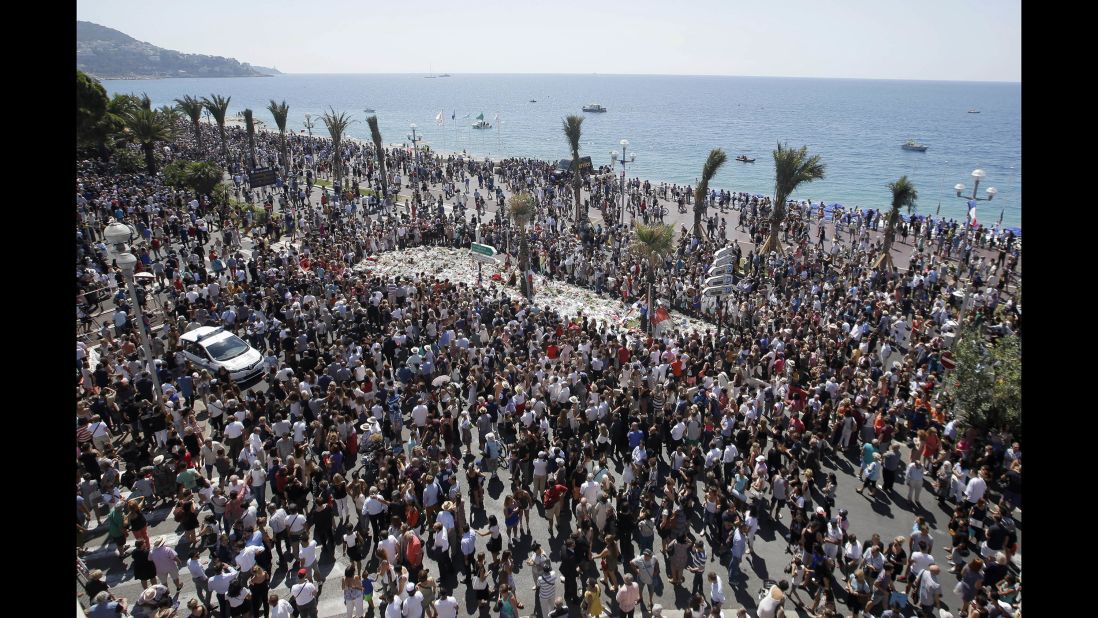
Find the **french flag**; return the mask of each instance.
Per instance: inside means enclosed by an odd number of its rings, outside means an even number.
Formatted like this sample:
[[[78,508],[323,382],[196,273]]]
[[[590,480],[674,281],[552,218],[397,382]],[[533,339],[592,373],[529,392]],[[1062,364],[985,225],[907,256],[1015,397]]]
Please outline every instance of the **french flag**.
[[[968,217],[970,221],[970,227],[977,227],[978,225],[977,217],[976,212],[977,200],[968,200]]]

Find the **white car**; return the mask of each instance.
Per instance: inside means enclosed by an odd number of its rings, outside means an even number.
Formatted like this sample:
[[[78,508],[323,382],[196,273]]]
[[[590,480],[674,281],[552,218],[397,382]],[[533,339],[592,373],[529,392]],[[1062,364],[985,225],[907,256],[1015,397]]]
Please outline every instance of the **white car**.
[[[184,354],[191,362],[208,370],[215,375],[222,368],[226,369],[234,382],[243,382],[259,376],[264,370],[264,360],[262,354],[242,339],[220,327],[203,326],[183,334],[179,339]]]

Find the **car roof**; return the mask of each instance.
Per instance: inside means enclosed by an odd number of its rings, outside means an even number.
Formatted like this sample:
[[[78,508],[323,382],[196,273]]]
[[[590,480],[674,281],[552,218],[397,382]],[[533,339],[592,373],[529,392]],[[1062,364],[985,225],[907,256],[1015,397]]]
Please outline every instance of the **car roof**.
[[[179,338],[184,341],[195,342],[200,342],[220,333],[224,333],[223,327],[202,326],[186,333]]]

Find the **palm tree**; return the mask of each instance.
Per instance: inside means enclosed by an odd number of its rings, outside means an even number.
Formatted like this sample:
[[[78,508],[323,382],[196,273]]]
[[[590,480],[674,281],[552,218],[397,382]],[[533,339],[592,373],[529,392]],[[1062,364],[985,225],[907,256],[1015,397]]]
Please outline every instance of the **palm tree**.
[[[341,112],[337,115],[333,107],[330,110],[322,115],[322,120],[328,130],[333,143],[333,183],[337,183],[342,184],[342,172],[341,147],[343,135],[350,124],[354,121],[348,116],[346,112]]]
[[[156,142],[167,141],[172,138],[174,131],[173,127],[163,113],[142,107],[133,112],[127,117],[126,124],[132,141],[141,145],[145,157],[148,175],[156,175],[156,162],[154,154],[154,146]]]
[[[779,237],[780,227],[785,218],[787,200],[800,184],[824,178],[825,166],[820,160],[819,155],[808,156],[806,145],[795,150],[779,143],[777,149],[773,151],[776,178],[773,204],[770,219],[770,231],[768,240],[760,247],[760,253],[783,252]]]
[[[710,181],[716,173],[725,163],[727,159],[726,153],[721,148],[711,149],[703,168],[701,179],[695,191],[694,202],[694,235],[699,238],[703,236],[701,220],[707,209],[706,202],[708,194]]]
[[[569,115],[563,121],[563,131],[568,141],[572,156],[573,185],[575,198],[576,218],[577,225],[579,225],[583,214],[581,199],[581,192],[582,180],[579,165],[579,150],[582,131],[583,116]]]
[[[876,269],[886,265],[890,272],[893,268],[893,262],[891,256],[891,248],[894,241],[896,227],[899,221],[901,208],[906,207],[909,213],[913,212],[918,195],[917,191],[906,175],[887,185],[892,193],[892,202],[888,220],[888,225],[881,254],[873,264]]]
[[[254,118],[254,112],[250,109],[244,109],[242,113],[249,142],[251,167],[254,169],[256,166],[256,154],[254,138],[255,133]]]
[[[180,99],[175,99],[177,106],[185,115],[189,117],[193,125],[196,139],[199,149],[202,149],[202,140],[200,126],[200,122],[203,109],[203,103],[198,98],[187,95]]]
[[[215,94],[208,98],[203,98],[203,105],[210,113],[214,118],[218,125],[221,144],[222,156],[228,161],[227,141],[225,134],[225,121],[231,97],[224,97]]]
[[[378,162],[382,188],[383,200],[387,195],[387,177],[382,137],[380,132],[376,115],[367,118],[367,123],[370,129],[371,136]]]
[[[288,174],[290,166],[289,159],[287,155],[285,134],[286,130],[289,109],[287,104],[284,100],[280,105],[273,100],[271,99],[267,108],[273,116],[280,133],[280,146],[283,164]]]
[[[173,106],[165,105],[158,108],[158,111],[167,122],[174,128],[181,118],[180,110]]]
[[[653,303],[653,291],[657,269],[674,250],[674,226],[666,224],[645,225],[641,224],[636,227],[636,237],[631,246],[631,251],[635,254],[648,262],[647,286],[647,304],[648,310],[647,329],[650,334],[652,330],[652,321],[655,314]]]
[[[526,229],[526,225],[533,217],[535,210],[535,201],[531,195],[524,192],[513,194],[508,202],[509,211],[518,228],[520,240],[519,265],[522,283],[522,294],[528,299],[532,298],[533,291],[527,278],[527,273],[529,266],[529,253]]]

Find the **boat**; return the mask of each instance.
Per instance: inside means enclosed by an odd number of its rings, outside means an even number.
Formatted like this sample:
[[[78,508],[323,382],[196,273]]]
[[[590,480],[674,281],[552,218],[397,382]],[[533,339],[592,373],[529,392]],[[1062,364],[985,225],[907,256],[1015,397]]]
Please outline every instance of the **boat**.
[[[437,77],[438,76],[432,75],[428,75],[423,77],[426,77],[424,78],[433,79]]]
[[[596,103],[594,104],[585,105],[582,109],[583,112],[599,113],[603,113],[607,111],[602,105]]]
[[[367,108],[363,111],[366,113],[375,113],[375,110],[372,108]]]
[[[438,75],[439,78],[446,78],[451,77],[451,75],[447,73],[442,74]]]
[[[976,114],[980,113],[980,111],[976,109],[971,109],[966,112],[972,114]]]
[[[491,129],[492,125],[483,119],[483,112],[476,117],[477,122],[472,125],[472,128],[477,129]]]
[[[741,155],[735,158],[737,159],[735,160],[747,163],[753,163],[757,160],[754,158],[750,158],[745,155]]]
[[[530,103],[536,103],[537,101],[533,99],[529,100]]]
[[[900,147],[905,150],[912,151],[924,152],[927,150],[928,146],[919,143],[913,140],[909,140]]]

